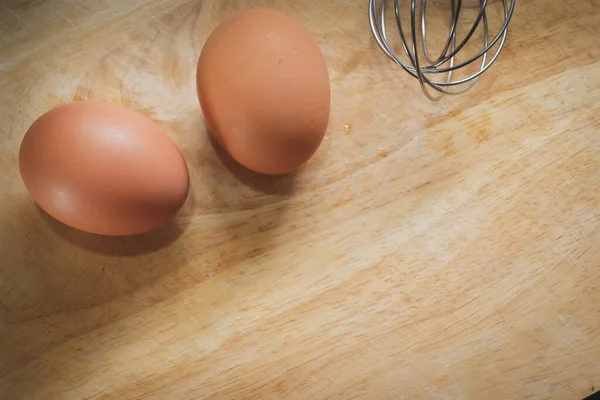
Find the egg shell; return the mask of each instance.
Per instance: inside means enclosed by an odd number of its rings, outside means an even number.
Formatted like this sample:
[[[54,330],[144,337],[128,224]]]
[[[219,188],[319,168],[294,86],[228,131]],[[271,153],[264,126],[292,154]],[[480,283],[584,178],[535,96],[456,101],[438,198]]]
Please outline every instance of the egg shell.
[[[108,235],[125,235],[141,233],[155,228],[172,218],[184,203],[189,189],[189,176],[187,167],[182,155],[175,144],[163,130],[150,119],[126,108],[102,102],[86,101],[62,105],[44,114],[35,121],[25,135],[20,148],[19,159],[21,175],[27,189],[37,204],[50,215],[69,226],[92,233]]]
[[[235,160],[250,169],[264,174],[284,174],[298,169],[314,154],[322,141],[327,128],[330,110],[330,82],[325,60],[316,42],[302,25],[292,18],[277,11],[266,9],[254,9],[241,12],[228,19],[216,28],[205,43],[198,61],[197,76],[197,88],[201,106],[209,128],[217,140]]]

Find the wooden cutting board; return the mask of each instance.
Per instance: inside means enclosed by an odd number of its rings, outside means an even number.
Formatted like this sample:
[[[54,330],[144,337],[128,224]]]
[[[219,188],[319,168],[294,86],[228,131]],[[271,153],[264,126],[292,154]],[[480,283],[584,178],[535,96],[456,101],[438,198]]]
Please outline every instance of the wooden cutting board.
[[[367,0],[356,1],[4,0],[0,5],[0,393],[2,399],[511,399],[580,399],[600,387],[600,147],[600,5],[598,1],[523,0],[518,3],[506,47],[499,60],[469,94],[432,103],[423,96],[416,81],[386,59],[374,42],[367,22]],[[84,234],[61,225],[35,207],[20,180],[16,153],[23,135],[35,118],[55,105],[82,99],[108,100],[137,110],[159,123],[180,146],[191,170],[192,192],[175,221],[141,238],[105,238]],[[213,145],[206,134],[195,91],[195,62],[205,38],[223,18],[245,7],[266,5],[292,14],[314,33],[328,62],[332,83],[332,115],[326,139],[310,164],[293,176],[266,178],[242,169]]]

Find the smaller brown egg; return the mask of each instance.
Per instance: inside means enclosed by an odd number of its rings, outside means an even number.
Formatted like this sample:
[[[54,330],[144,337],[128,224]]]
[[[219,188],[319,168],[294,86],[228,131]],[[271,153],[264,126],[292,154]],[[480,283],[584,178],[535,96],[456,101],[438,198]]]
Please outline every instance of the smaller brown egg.
[[[155,228],[172,218],[184,203],[189,190],[189,177],[186,164],[178,148],[165,132],[148,118],[128,109],[102,102],[88,101],[63,105],[49,111],[37,119],[26,133],[21,145],[19,157],[20,170],[25,186],[38,205],[50,215],[69,226],[92,233],[110,235],[125,235],[141,233]]]
[[[330,110],[330,83],[326,63],[317,43],[300,23],[285,14],[270,9],[255,9],[241,12],[225,21],[214,30],[203,47],[197,67],[197,87],[200,103],[207,123],[213,135],[232,157],[247,168],[266,174],[283,174],[296,170],[309,160],[322,142],[327,128]]]

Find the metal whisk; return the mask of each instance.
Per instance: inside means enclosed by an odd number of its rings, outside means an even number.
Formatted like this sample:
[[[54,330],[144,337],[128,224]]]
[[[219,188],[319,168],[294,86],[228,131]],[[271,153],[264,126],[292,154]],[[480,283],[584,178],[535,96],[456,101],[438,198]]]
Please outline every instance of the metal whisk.
[[[503,22],[496,36],[490,40],[487,7],[492,0],[480,0],[480,9],[472,26],[457,45],[457,33],[463,0],[449,0],[451,15],[449,33],[441,52],[437,58],[432,59],[427,44],[427,0],[407,0],[403,2],[410,5],[410,31],[405,32],[401,19],[406,7],[400,5],[400,0],[393,0],[395,23],[408,62],[402,61],[392,49],[386,29],[386,12],[393,1],[381,0],[369,0],[369,16],[371,29],[379,46],[388,57],[419,81],[424,93],[432,100],[437,100],[444,94],[461,94],[470,89],[484,72],[495,62],[504,46],[506,40],[509,23],[515,8],[516,0],[501,0],[503,5]],[[483,44],[482,49],[466,60],[457,63],[455,59],[457,55],[473,37],[481,22],[483,22]],[[455,78],[454,73],[477,61],[480,60],[478,69],[465,77]],[[428,88],[440,93],[436,97]],[[445,78],[439,79],[440,74],[446,74]],[[495,50],[490,50],[499,42]],[[488,53],[494,55],[489,58]]]

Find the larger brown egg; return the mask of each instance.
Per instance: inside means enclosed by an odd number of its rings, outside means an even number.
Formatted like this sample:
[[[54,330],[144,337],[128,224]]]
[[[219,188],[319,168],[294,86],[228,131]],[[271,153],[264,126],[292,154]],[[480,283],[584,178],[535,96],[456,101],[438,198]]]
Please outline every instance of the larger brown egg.
[[[302,25],[291,17],[276,11],[265,9],[245,11],[231,17],[215,29],[206,42],[199,58],[197,73],[197,88],[201,106],[206,120],[212,133],[233,158],[248,168],[265,174],[284,174],[298,169],[313,155],[322,141],[327,128],[330,110],[330,83],[325,60],[316,42]]]
[[[28,190],[39,206],[49,214],[69,226],[92,233],[111,235],[123,235],[140,233],[157,227],[171,218],[185,202],[189,187],[189,176],[185,161],[175,144],[153,121],[133,111],[117,106],[101,102],[77,102],[58,107],[46,113],[36,120],[26,133],[20,149],[19,159],[21,175]]]

